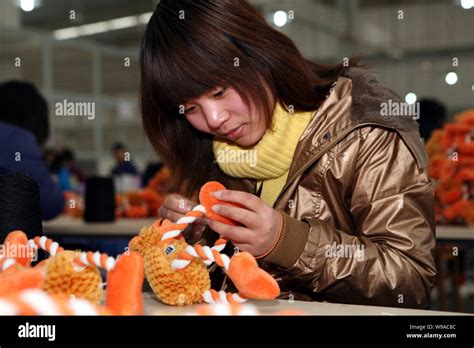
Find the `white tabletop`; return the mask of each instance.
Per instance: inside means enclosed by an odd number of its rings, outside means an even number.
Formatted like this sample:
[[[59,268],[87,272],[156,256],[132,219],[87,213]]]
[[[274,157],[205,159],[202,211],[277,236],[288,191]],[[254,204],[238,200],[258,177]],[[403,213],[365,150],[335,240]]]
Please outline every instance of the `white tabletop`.
[[[474,225],[468,226],[459,226],[441,225],[436,226],[436,238],[439,240],[463,240],[474,241]]]
[[[435,316],[458,315],[471,315],[471,314],[452,312],[425,310],[410,309],[386,307],[341,304],[321,302],[314,302],[294,301],[291,303],[287,300],[256,301],[252,300],[247,302],[249,305],[254,307],[260,315],[269,315],[291,313],[298,313],[304,315],[405,315],[416,316],[423,315]],[[188,315],[195,314],[196,305],[192,306],[178,307],[162,304],[153,293],[143,293],[144,309],[146,315]]]

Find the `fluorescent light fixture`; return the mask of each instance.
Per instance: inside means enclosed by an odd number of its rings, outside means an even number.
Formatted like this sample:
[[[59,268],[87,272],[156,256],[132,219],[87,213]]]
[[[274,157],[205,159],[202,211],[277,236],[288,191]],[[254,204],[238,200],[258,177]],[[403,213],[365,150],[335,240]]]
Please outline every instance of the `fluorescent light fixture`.
[[[448,85],[454,85],[456,84],[458,80],[458,76],[457,73],[453,72],[450,72],[446,74],[445,80]]]
[[[110,29],[109,28],[108,24],[105,20],[104,22],[100,22],[83,25],[84,26],[79,27],[81,35],[91,35],[106,32]]]
[[[149,21],[153,13],[151,12],[147,12],[149,13],[144,13],[138,16],[138,20],[140,24],[148,24]]]
[[[406,103],[410,104],[414,104],[417,100],[417,97],[415,93],[411,92],[409,92],[405,97],[405,99]]]
[[[463,9],[470,9],[474,7],[474,0],[461,0],[460,2]]]
[[[136,16],[127,16],[129,17],[124,17],[115,19],[108,21],[109,28],[112,30],[116,30],[135,26],[139,24],[138,17]]]
[[[282,27],[286,25],[288,20],[288,17],[286,12],[279,10],[274,13],[273,20],[274,24],[279,27]]]
[[[35,1],[33,0],[21,0],[20,2],[20,6],[23,11],[28,12],[32,11],[35,7]]]
[[[132,27],[143,24],[147,24],[153,12],[149,12],[134,16],[130,16],[117,18],[105,21],[98,22],[77,26],[55,30],[53,33],[54,38],[58,40],[63,40],[75,38],[83,36],[91,35]]]

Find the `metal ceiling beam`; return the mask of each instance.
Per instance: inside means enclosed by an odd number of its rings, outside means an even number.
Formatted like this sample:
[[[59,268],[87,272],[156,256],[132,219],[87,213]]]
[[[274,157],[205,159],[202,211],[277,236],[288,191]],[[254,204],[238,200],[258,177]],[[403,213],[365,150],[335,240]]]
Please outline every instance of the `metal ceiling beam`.
[[[62,47],[67,47],[82,48],[91,51],[98,49],[102,52],[108,54],[122,57],[126,56],[132,59],[138,59],[138,49],[126,49],[117,47],[98,44],[85,39],[82,39],[58,41],[54,39],[51,33],[46,32],[46,33],[35,30],[25,29],[26,28],[17,29],[6,27],[0,25],[0,32],[4,35],[16,35],[14,34],[26,35],[31,38],[39,40],[43,42],[49,42]]]

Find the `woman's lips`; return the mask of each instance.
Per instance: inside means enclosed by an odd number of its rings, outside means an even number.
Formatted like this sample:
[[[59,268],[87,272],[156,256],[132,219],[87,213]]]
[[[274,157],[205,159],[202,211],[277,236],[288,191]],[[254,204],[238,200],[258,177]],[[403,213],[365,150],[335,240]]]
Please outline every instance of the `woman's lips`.
[[[241,136],[243,132],[243,129],[245,125],[243,124],[233,131],[231,133],[227,134],[227,138],[234,140]]]

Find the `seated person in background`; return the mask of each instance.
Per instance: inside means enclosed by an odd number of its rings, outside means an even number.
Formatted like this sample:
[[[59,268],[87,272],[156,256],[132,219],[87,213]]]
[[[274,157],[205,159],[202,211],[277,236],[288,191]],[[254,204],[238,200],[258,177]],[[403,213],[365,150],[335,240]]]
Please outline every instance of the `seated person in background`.
[[[59,187],[53,180],[43,159],[43,154],[41,148],[47,140],[49,133],[48,109],[46,101],[32,84],[26,82],[10,81],[0,85],[0,142],[1,146],[0,157],[0,173],[16,173],[23,172],[34,178],[39,187],[43,220],[48,220],[54,218],[64,210],[64,197]]]
[[[57,176],[61,191],[71,191],[79,193],[84,192],[85,178],[82,172],[75,162],[75,156],[72,150],[66,148],[58,152],[51,164],[50,170],[53,174]]]
[[[129,157],[130,156],[126,149],[125,145],[121,143],[115,143],[112,148],[112,151],[116,161],[116,166],[113,168],[112,173],[113,176],[116,176],[124,174],[139,175],[138,171],[135,166],[131,161]]]

